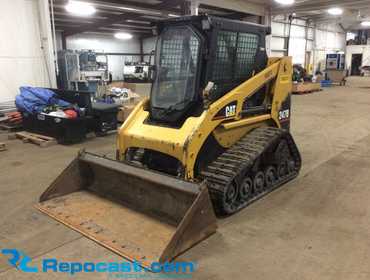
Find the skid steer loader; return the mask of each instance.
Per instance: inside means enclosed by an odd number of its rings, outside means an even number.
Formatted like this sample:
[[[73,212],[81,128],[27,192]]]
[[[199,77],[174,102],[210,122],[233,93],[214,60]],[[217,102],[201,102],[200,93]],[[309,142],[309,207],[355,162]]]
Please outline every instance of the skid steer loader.
[[[126,258],[138,261],[145,267],[154,261],[164,262],[169,261],[216,231],[216,216],[231,215],[271,191],[297,176],[301,166],[300,154],[289,131],[291,111],[292,63],[290,57],[276,58],[267,58],[265,47],[265,37],[271,32],[268,27],[260,25],[207,16],[190,16],[160,22],[156,27],[157,36],[155,77],[150,98],[138,104],[118,131],[117,144],[117,160],[112,160],[82,151],[42,195],[37,206],[40,210]]]

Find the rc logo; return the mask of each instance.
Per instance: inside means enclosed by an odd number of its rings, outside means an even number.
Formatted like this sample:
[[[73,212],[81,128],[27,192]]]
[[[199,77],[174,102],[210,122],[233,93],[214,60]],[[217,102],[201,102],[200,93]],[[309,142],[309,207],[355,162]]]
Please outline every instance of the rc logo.
[[[38,272],[38,268],[29,266],[29,263],[32,261],[30,257],[25,254],[24,252],[14,249],[4,249],[0,252],[4,255],[9,257],[8,262],[9,264],[18,269],[24,272]]]
[[[140,261],[126,262],[100,262],[96,263],[92,262],[69,262],[59,261],[53,258],[47,259],[42,259],[42,263],[37,267],[31,265],[32,259],[22,251],[15,249],[2,249],[0,252],[8,258],[8,263],[17,269],[21,272],[36,273],[40,272],[45,273],[55,272],[62,273],[67,273],[72,276],[79,273],[106,273],[110,275],[108,278],[112,276],[116,279],[120,278],[127,279],[142,279],[137,276],[149,271],[156,273],[166,273],[166,275],[162,277],[154,277],[157,279],[165,278],[166,279],[172,278],[181,279],[190,279],[196,268],[196,263],[190,262],[167,262],[163,263],[155,262],[151,263],[149,267],[143,267]],[[166,276],[173,275],[170,277]]]

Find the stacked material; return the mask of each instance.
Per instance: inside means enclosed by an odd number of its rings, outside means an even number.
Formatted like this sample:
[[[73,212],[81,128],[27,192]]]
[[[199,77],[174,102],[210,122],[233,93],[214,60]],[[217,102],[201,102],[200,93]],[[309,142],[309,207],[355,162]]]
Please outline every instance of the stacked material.
[[[8,113],[6,114],[7,118],[6,122],[11,125],[17,125],[21,124],[23,119],[22,118],[22,117],[21,113],[17,111],[18,112],[14,112]]]
[[[97,99],[96,98],[96,102],[122,105],[129,103],[134,103],[136,98],[136,100],[140,100],[140,96],[131,90],[127,88],[111,87],[109,91],[101,97]]]
[[[61,118],[76,118],[80,115],[84,115],[84,110],[76,105],[70,103],[60,99],[54,92],[48,89],[41,88],[27,87],[20,87],[20,94],[16,96],[16,104],[17,108],[20,112],[33,115],[40,114],[49,115]]]
[[[0,105],[0,116],[2,116],[2,114],[6,114],[4,113],[15,111],[16,109],[14,102],[15,101],[10,101],[6,102],[1,102]]]
[[[22,115],[20,112],[16,111],[15,112],[5,113],[4,116],[0,117],[0,129],[5,130],[12,131],[20,129],[22,127],[23,119]]]
[[[319,83],[306,82],[304,83],[294,83],[293,86],[292,90],[293,94],[304,94],[311,93],[319,91],[321,91],[321,84]]]
[[[130,91],[128,97],[121,104],[121,106],[118,113],[117,118],[118,121],[123,123],[124,122],[135,107],[142,99],[140,96]]]

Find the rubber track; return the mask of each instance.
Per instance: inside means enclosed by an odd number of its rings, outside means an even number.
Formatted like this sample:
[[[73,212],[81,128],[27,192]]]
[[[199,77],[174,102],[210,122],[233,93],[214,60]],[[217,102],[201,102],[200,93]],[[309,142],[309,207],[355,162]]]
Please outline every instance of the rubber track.
[[[235,182],[239,185],[246,174],[252,173],[252,168],[256,168],[254,165],[257,160],[272,147],[276,146],[282,139],[286,139],[290,152],[290,156],[295,162],[295,170],[285,177],[278,179],[272,187],[260,193],[252,193],[252,196],[246,201],[239,201],[238,205],[235,205],[235,212],[236,212],[287,182],[295,178],[298,174],[301,167],[301,158],[295,142],[289,132],[278,128],[267,127],[258,128],[249,133],[222,154],[203,171],[201,173],[201,177],[206,180],[215,211],[219,215],[225,215],[223,208],[223,198],[227,188],[231,184]]]

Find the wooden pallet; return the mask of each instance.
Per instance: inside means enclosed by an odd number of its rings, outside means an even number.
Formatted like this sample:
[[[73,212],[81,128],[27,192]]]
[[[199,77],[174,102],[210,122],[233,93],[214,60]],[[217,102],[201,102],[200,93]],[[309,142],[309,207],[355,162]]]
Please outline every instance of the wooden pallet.
[[[313,94],[311,93],[322,91],[322,89],[318,89],[316,90],[299,91],[293,91],[292,93],[296,95]]]
[[[57,140],[55,138],[47,136],[34,133],[24,132],[18,132],[12,135],[9,135],[9,139],[20,139],[25,143],[31,143],[39,145],[41,147],[48,147],[57,144]]]
[[[306,82],[304,83],[297,83],[293,84],[292,93],[295,94],[310,94],[314,92],[321,91],[321,85],[320,83],[316,83]]]
[[[4,123],[0,123],[0,130],[5,130],[9,132],[13,132],[18,131],[21,129],[22,129],[22,124],[15,125],[11,125]]]
[[[0,143],[0,151],[5,151],[6,149],[6,144],[4,143]]]

